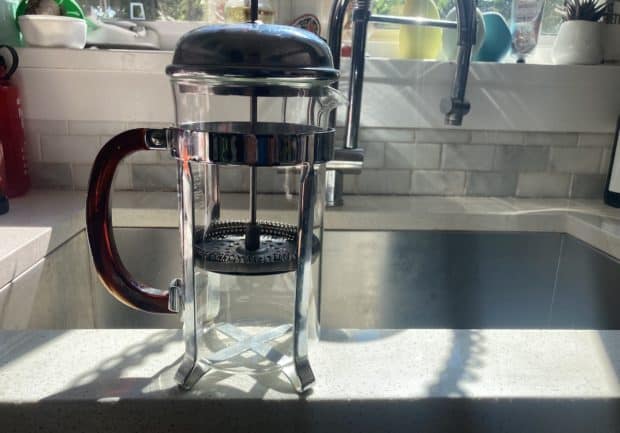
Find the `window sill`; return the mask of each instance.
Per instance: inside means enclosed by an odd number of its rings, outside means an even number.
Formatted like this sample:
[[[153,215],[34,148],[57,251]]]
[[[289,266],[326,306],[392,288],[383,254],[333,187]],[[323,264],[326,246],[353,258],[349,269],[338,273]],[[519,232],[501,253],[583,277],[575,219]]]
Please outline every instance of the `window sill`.
[[[172,51],[83,50],[20,48],[20,72],[17,78],[24,96],[25,117],[37,119],[102,120],[117,120],[120,114],[125,119],[143,121],[173,121],[172,101],[164,69],[171,61]],[[474,62],[471,67],[467,94],[472,106],[463,126],[470,129],[599,132],[612,132],[620,109],[620,65],[581,66],[493,63]],[[368,58],[362,122],[366,127],[443,127],[443,118],[438,108],[440,99],[449,94],[455,64],[446,62]],[[116,105],[130,97],[133,103]],[[345,60],[343,67],[345,78],[348,64]],[[45,101],[56,101],[53,106]],[[93,101],[97,101],[98,107],[93,107]]]

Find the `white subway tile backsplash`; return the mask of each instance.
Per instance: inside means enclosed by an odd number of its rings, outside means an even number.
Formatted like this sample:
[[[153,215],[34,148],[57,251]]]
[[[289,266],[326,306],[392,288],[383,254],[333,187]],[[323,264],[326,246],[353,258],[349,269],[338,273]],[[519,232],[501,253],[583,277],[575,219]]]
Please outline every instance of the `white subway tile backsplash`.
[[[69,135],[98,135],[113,136],[125,130],[126,126],[126,122],[96,121],[69,121]]]
[[[132,190],[133,188],[132,175],[132,171],[129,165],[122,164],[118,166],[115,176],[113,185],[116,190]]]
[[[385,144],[380,142],[367,142],[365,143],[360,143],[359,147],[364,148],[364,168],[383,168],[385,164]]]
[[[438,143],[442,144],[449,143],[466,143],[470,142],[470,131],[453,129],[417,129],[415,132],[415,141],[418,143]]]
[[[29,166],[29,170],[33,187],[38,188],[47,188],[72,189],[72,175],[70,163],[59,163],[33,162]]]
[[[128,164],[157,164],[161,162],[160,155],[161,151],[149,150],[143,150],[132,153],[123,160]]]
[[[476,144],[508,145],[520,145],[524,143],[525,139],[524,140],[525,135],[521,132],[503,131],[471,131],[471,143]]]
[[[513,172],[471,172],[468,176],[466,191],[467,195],[478,196],[514,196],[516,191],[518,175]]]
[[[19,73],[23,82],[29,85],[22,87],[23,104],[29,119],[48,119],[51,112],[56,119],[94,121],[118,121],[146,119],[153,121],[170,121],[174,119],[174,107],[169,89],[169,80],[164,73],[128,73],[120,71],[100,70],[95,71],[25,68]]]
[[[592,146],[593,147],[611,147],[613,143],[614,136],[611,134],[600,134],[584,133],[579,134],[578,145],[586,147]]]
[[[95,136],[55,136],[41,135],[41,149],[42,161],[49,162],[68,162],[89,163],[93,162],[100,148],[99,138]]]
[[[169,166],[155,165],[133,165],[131,166],[132,174],[131,173],[134,188],[139,190],[154,191],[176,191],[177,187],[177,181],[176,170],[171,169]]]
[[[40,139],[40,134],[36,132],[31,132],[26,129],[25,134],[26,147],[28,162],[37,162],[41,160]]]
[[[358,193],[357,188],[357,180],[358,176],[356,175],[346,175],[348,176],[343,176],[343,190],[345,194],[356,194]]]
[[[416,143],[413,147],[413,159],[411,168],[416,169],[432,169],[439,168],[441,157],[441,145],[433,143]]]
[[[571,179],[571,175],[567,174],[547,173],[521,173],[519,176],[516,196],[521,197],[537,198],[540,197],[568,197],[569,189]]]
[[[419,170],[412,173],[411,182],[411,193],[415,195],[463,195],[465,184],[465,172],[449,171],[429,171]]]
[[[577,146],[578,136],[576,133],[548,133],[530,132],[526,134],[526,145],[545,146]]]
[[[73,188],[79,190],[87,190],[90,174],[92,168],[92,164],[73,164],[71,167],[72,172]]]
[[[454,129],[361,128],[360,133],[360,147],[366,151],[362,175],[344,175],[344,192],[351,194],[401,194],[544,197],[598,197],[600,188],[608,169],[611,134],[544,133],[511,131],[474,131]],[[138,128],[160,128],[171,126],[168,122],[131,121],[64,121],[26,120],[27,147],[34,187],[48,187],[86,189],[92,163],[99,149],[113,136],[127,129]],[[142,151],[127,157],[119,167],[115,182],[115,189],[160,190],[176,190],[175,161],[168,152]],[[262,170],[259,179],[259,191],[269,193],[296,192],[296,176],[291,177],[287,188],[282,170]],[[248,173],[243,167],[221,168],[220,185],[222,192],[246,192],[249,187]]]
[[[25,130],[31,133],[36,133],[48,135],[68,135],[68,120],[50,120],[28,119],[24,119],[24,126]]]
[[[413,142],[414,134],[412,129],[384,128],[360,128],[358,139],[361,142]]]
[[[490,145],[468,144],[444,144],[442,152],[442,159],[441,168],[451,170],[455,169],[460,170],[492,170],[493,164],[495,146]]]
[[[573,178],[570,197],[573,198],[602,198],[604,191],[606,179],[606,175],[596,174],[593,175],[589,174],[576,174]]]
[[[355,189],[357,193],[364,194],[408,194],[410,187],[410,171],[406,170],[363,170],[361,174],[356,176],[349,176],[356,178],[356,184]]]
[[[552,171],[570,173],[598,173],[599,171],[602,152],[601,148],[580,148],[558,147],[552,147],[550,155],[550,162],[549,166]]]
[[[531,146],[526,147],[522,146],[498,146],[495,152],[494,167],[495,171],[540,171],[545,170],[547,166],[549,150],[547,147]]]
[[[92,168],[92,164],[73,164],[71,168],[72,169],[73,187],[77,190],[87,190]],[[122,164],[117,167],[113,183],[114,190],[129,190],[133,189],[131,178],[131,168],[127,165]]]
[[[397,169],[434,169],[439,168],[441,151],[441,145],[432,143],[387,143],[385,146],[385,167]]]

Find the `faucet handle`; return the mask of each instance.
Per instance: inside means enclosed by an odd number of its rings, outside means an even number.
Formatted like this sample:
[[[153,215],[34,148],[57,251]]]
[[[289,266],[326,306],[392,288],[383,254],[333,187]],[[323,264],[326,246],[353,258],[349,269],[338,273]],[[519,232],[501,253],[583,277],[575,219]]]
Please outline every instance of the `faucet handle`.
[[[362,170],[364,159],[364,150],[360,148],[351,149],[345,148],[335,149],[335,154],[333,159],[326,163],[327,170],[335,170],[343,173],[352,174],[359,174]]]
[[[343,206],[343,197],[344,189],[343,174],[360,174],[362,170],[364,159],[364,150],[360,148],[341,148],[335,150],[334,158],[326,164],[326,204],[328,207]]]
[[[442,98],[440,105],[440,110],[445,116],[445,124],[459,126],[462,124],[462,120],[465,115],[469,113],[470,109],[470,103],[466,100],[462,100],[458,98],[450,97],[452,98]]]

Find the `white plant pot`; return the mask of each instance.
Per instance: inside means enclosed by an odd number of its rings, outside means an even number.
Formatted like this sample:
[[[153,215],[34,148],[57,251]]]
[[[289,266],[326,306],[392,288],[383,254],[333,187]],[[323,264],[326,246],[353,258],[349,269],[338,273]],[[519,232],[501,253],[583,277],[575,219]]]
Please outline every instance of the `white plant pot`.
[[[575,64],[588,65],[599,64],[603,61],[602,38],[602,31],[605,24],[590,21],[576,20],[562,22],[554,44],[552,52],[552,57],[555,64]]]
[[[55,47],[81,49],[85,47],[87,30],[86,22],[82,19],[64,16],[38,15],[23,15],[18,18],[19,25],[25,41],[28,46],[45,47]]]

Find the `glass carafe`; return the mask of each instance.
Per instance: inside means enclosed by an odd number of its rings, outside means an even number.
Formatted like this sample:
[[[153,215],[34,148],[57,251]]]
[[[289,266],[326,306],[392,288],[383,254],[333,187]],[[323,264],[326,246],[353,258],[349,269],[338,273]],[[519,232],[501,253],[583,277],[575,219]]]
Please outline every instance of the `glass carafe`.
[[[246,24],[237,26],[213,26],[185,35],[175,53],[174,63],[168,67],[175,100],[176,126],[165,129],[136,129],[122,133],[106,144],[96,159],[90,181],[87,208],[87,232],[97,272],[109,291],[126,305],[150,312],[182,312],[185,356],[176,376],[180,385],[188,389],[205,373],[214,368],[232,373],[283,374],[299,393],[315,382],[308,358],[308,346],[318,335],[319,272],[324,206],[325,164],[333,155],[334,130],[327,128],[329,113],[345,100],[339,92],[328,86],[339,76],[331,65],[331,55],[322,40],[309,33],[288,27]],[[109,196],[111,179],[120,160],[132,152],[141,149],[168,150],[177,161],[178,189],[183,276],[174,280],[167,292],[144,286],[134,280],[118,259],[110,222]],[[293,68],[290,63],[301,60],[287,58],[286,52],[300,53],[300,48],[312,54]],[[206,61],[205,46],[217,46],[216,58]],[[221,57],[225,52],[235,53],[223,63]],[[238,53],[242,52],[254,61],[250,64]],[[222,190],[237,192],[232,195],[222,194]]]

